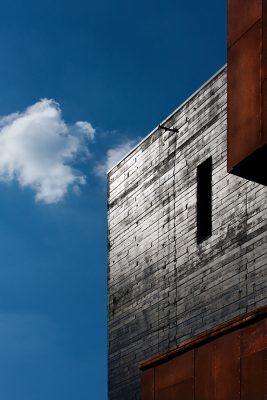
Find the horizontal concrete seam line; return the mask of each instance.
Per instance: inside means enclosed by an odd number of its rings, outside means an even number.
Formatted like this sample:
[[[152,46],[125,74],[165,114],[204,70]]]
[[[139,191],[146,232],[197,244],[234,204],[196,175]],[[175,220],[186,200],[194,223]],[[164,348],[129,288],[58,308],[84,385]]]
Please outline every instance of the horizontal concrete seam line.
[[[221,109],[215,114],[221,115],[221,118],[226,120],[226,109]],[[202,128],[198,128],[200,124],[198,123],[193,125],[191,130],[192,134],[190,137],[196,133],[196,128],[198,131]],[[204,122],[209,121],[209,118],[204,118],[200,121],[203,122],[203,126],[205,125]],[[148,161],[151,156],[151,154],[149,154],[147,158],[144,160],[143,161],[144,163]],[[120,184],[115,187],[112,188],[112,191],[116,190],[120,186],[122,182],[120,182]],[[185,142],[182,140],[181,139],[181,144],[178,146],[176,147],[178,147]],[[121,178],[121,175],[117,178],[114,180]],[[127,170],[130,170],[128,169],[133,167],[134,166],[130,166]],[[219,127],[219,124],[216,124],[216,127]],[[114,182],[115,181],[111,181],[112,186]],[[224,101],[224,106],[225,108],[226,104]],[[165,152],[167,152],[167,148],[166,147]],[[189,138],[185,140],[189,140],[191,138]],[[127,157],[130,153],[126,156],[124,157]],[[204,116],[207,117],[207,115]],[[150,145],[153,146],[153,145],[154,144]],[[135,149],[131,150],[134,151],[134,150]],[[139,146],[138,144],[137,146]]]
[[[186,146],[190,140],[194,140],[194,152],[190,154],[190,157],[196,157],[197,153],[197,144],[202,141],[203,137],[203,133],[206,132],[210,136],[209,141],[205,143],[205,147],[212,144],[214,140],[218,140],[219,138],[219,133],[214,137],[211,136],[214,130],[220,127],[220,121],[222,115],[218,114],[209,122],[214,121],[211,125],[207,126],[207,124],[203,125],[196,131],[187,139],[179,144],[175,149],[177,155],[178,159],[181,154],[177,151],[183,150]],[[123,182],[118,186],[110,190],[110,194],[109,203],[112,203],[115,199],[119,198],[124,191],[124,188],[118,190],[119,186],[122,186],[124,182]],[[147,179],[151,174],[154,168],[155,167],[150,167],[143,173],[146,174],[142,176],[142,180]],[[133,181],[132,179],[132,184],[139,180],[140,180],[140,175],[136,175]],[[168,153],[164,152],[167,153],[161,159],[159,164],[165,160]],[[216,154],[216,150],[213,150],[213,153]],[[224,134],[224,129],[220,134]],[[224,142],[220,142],[221,145]],[[179,158],[178,161],[179,163]]]
[[[191,133],[189,137],[185,139],[181,140],[179,144],[174,147],[178,148],[191,138],[191,137],[197,133],[202,133],[201,128],[202,128],[208,123],[206,122],[211,120],[208,118],[206,118],[201,121],[203,123],[196,125],[196,127],[192,130],[190,130]],[[224,111],[220,111],[215,115],[220,115],[221,120],[220,123],[218,121],[214,123],[214,125],[213,129],[221,129],[223,130],[219,132],[222,133],[226,132],[226,129],[222,129],[223,124],[223,122],[226,122],[226,112]],[[153,170],[153,166],[150,165],[151,159],[151,155],[153,155],[155,151],[155,150],[149,153],[148,157],[142,160],[142,164],[145,168],[144,172],[148,173],[149,171]],[[115,179],[121,180],[120,181],[120,183],[116,186],[114,188],[114,184],[115,180],[111,185],[109,185],[113,187],[110,190],[111,193],[115,192],[119,192],[122,190],[118,188],[124,183],[125,179],[124,177],[122,180],[122,174],[120,177]],[[163,152],[163,158],[162,156],[160,160],[161,162],[165,155],[165,158],[168,152],[169,148],[168,145],[165,150]],[[203,141],[203,136],[199,135],[198,141]],[[208,127],[207,130],[210,134],[212,133],[210,127]],[[135,172],[136,174],[136,169],[137,168],[133,169],[132,176]],[[219,133],[215,136],[219,139]],[[225,141],[221,140],[221,144],[225,143],[223,142]],[[213,138],[210,140],[214,140],[214,136]],[[154,144],[150,145],[154,147]]]
[[[196,121],[192,123],[193,124],[189,126],[191,127],[189,128],[194,129],[195,126],[199,124],[199,118],[197,122]],[[224,105],[224,102],[223,105],[220,110],[220,112],[223,112],[226,107],[226,101]],[[204,115],[208,112],[207,111],[201,114],[201,118],[202,120],[202,116],[206,116]],[[225,97],[226,91],[224,95],[220,97],[221,100]],[[223,87],[225,91],[226,90],[225,87],[227,85],[223,84],[222,89]],[[114,182],[114,179],[112,175],[111,180],[111,182]],[[170,138],[167,139],[170,140]],[[118,172],[117,170],[116,172]],[[138,145],[137,146],[138,148]]]
[[[211,120],[202,126],[187,139],[176,148],[172,153],[176,156],[179,151],[181,151],[192,142],[199,136],[201,135],[207,130],[211,129],[220,118],[220,113],[216,115]],[[124,198],[130,193],[138,187],[139,181],[138,182],[137,180],[133,186],[128,188],[126,191],[122,191],[120,195],[113,200],[109,205],[109,209],[113,207],[116,202],[120,201]],[[167,157],[160,162],[161,163],[155,166],[154,169],[156,171],[160,170],[160,168],[163,168],[164,163],[166,159],[167,159],[171,156],[169,154]],[[151,183],[150,181],[146,184],[151,184],[156,180],[160,177],[157,174],[157,176],[150,178],[154,181]],[[170,170],[173,166],[171,163],[170,167],[166,162],[166,166],[167,164],[169,168],[168,170]],[[167,172],[163,170],[162,175],[159,175],[162,176]],[[212,143],[212,138],[211,141]]]

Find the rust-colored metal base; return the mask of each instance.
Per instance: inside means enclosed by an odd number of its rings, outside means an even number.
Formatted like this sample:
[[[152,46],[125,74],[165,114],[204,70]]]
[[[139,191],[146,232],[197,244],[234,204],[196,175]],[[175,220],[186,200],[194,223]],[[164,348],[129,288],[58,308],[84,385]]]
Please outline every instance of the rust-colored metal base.
[[[267,396],[267,306],[241,316],[218,327],[182,343],[176,347],[141,363],[141,400],[170,400],[174,399],[197,400],[265,400]]]

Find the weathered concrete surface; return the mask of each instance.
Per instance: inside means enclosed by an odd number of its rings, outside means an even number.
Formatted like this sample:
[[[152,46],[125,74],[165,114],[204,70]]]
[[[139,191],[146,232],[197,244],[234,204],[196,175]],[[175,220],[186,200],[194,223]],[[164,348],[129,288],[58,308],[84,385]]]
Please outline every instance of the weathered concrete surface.
[[[143,360],[184,340],[254,308],[267,303],[267,187],[227,174],[226,135],[226,73],[224,69],[182,107],[169,118],[165,125],[179,129],[179,133],[168,132],[158,129],[117,165],[108,175],[109,185],[108,213],[109,229],[109,400],[131,400],[140,398],[138,363]],[[212,155],[213,171],[212,175],[213,217],[212,236],[198,245],[196,239],[196,176],[197,166]]]

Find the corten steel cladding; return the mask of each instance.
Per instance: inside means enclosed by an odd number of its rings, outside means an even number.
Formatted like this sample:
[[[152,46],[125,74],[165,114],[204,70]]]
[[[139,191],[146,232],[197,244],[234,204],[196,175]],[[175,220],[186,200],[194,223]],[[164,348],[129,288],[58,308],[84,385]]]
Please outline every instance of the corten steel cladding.
[[[267,396],[267,306],[218,328],[183,343],[175,348],[146,361],[141,364],[141,400],[266,400]]]
[[[267,0],[228,0],[228,112],[228,171],[245,178],[267,185],[266,159],[267,155]]]

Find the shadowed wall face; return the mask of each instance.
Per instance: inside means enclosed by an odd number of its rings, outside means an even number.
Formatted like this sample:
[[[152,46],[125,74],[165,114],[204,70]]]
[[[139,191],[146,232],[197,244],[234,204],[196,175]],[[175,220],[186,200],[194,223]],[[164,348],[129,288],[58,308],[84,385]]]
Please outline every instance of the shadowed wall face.
[[[265,159],[267,155],[267,80],[267,0],[228,0],[228,111],[228,171],[247,179],[267,185],[266,163]]]

